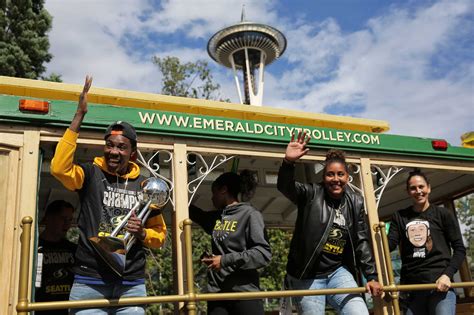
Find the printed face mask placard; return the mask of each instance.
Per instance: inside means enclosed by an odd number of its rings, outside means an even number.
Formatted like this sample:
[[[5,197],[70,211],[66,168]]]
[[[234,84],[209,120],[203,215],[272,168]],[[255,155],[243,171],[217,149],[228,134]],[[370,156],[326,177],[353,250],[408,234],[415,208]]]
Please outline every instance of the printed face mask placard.
[[[409,222],[406,226],[406,233],[407,237],[410,242],[414,247],[413,258],[426,258],[426,250],[427,250],[426,246],[430,239],[430,231],[429,222],[425,220],[421,219],[416,219]]]

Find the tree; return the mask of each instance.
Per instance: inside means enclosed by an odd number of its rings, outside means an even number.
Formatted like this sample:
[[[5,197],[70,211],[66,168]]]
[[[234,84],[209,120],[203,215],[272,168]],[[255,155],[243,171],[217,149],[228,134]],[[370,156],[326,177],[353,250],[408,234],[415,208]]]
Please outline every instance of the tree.
[[[457,211],[457,216],[460,223],[461,230],[465,243],[467,251],[467,257],[470,269],[474,275],[474,261],[473,257],[474,241],[474,193],[470,194],[455,200],[455,207]]]
[[[274,228],[267,229],[267,233],[272,251],[272,259],[269,265],[262,269],[261,273],[260,282],[262,290],[267,291],[271,291],[282,290],[283,281],[286,274],[286,267],[292,235],[291,231]],[[265,310],[273,310],[279,306],[279,299],[267,299],[265,302]]]
[[[156,296],[165,295],[170,295],[174,294],[173,290],[172,253],[172,233],[171,229],[168,229],[167,239],[164,245],[159,249],[147,249],[146,272],[146,282],[147,292],[148,292]],[[147,308],[147,314],[162,314],[168,310],[172,310],[173,308],[172,304],[164,304],[152,305]]]
[[[0,1],[0,74],[2,75],[35,79],[41,78],[45,70],[44,63],[50,61],[53,56],[48,52],[49,46],[49,41],[47,33],[51,28],[52,21],[51,17],[44,7],[44,0],[23,0],[19,1]]]
[[[206,61],[199,60],[194,62],[181,63],[177,57],[172,57],[168,56],[163,58],[155,57],[153,59],[153,63],[157,65],[162,75],[162,86],[161,93],[167,95],[205,99],[227,101],[220,98],[220,92],[219,94],[220,85],[213,82],[213,77]]]
[[[53,72],[48,76],[47,77],[43,76],[40,78],[45,81],[58,82],[63,82],[61,77],[62,76]]]

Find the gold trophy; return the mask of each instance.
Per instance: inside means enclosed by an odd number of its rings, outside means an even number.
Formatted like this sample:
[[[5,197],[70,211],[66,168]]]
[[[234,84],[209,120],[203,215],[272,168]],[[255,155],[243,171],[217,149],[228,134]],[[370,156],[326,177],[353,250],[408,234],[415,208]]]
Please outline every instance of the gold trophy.
[[[117,237],[118,233],[124,228],[133,211],[136,211],[137,216],[144,224],[151,212],[150,205],[152,204],[159,209],[163,208],[166,204],[169,198],[169,189],[167,183],[161,179],[152,177],[143,181],[141,184],[143,195],[143,200],[136,203],[132,209],[127,214],[112,232],[109,236],[95,236],[89,238],[90,243],[99,255],[116,274],[122,277],[125,269],[126,259],[126,255],[136,240],[134,236],[128,232],[121,238]]]

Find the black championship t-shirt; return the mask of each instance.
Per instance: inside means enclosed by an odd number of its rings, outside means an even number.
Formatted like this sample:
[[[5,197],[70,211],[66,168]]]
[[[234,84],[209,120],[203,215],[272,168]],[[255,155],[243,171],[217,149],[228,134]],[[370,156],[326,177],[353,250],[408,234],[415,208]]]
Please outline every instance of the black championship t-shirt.
[[[62,240],[58,242],[52,242],[44,240],[40,238],[38,246],[38,270],[36,282],[38,287],[36,288],[35,301],[39,302],[50,301],[64,301],[69,299],[69,295],[74,278],[74,274],[71,269],[74,263],[74,256],[77,246],[67,240]],[[68,309],[63,310],[49,311],[42,312],[36,311],[35,314],[68,314]]]
[[[389,242],[396,242],[391,239],[400,240],[400,247],[402,263],[401,276],[401,283],[411,284],[414,283],[433,283],[444,273],[449,274],[448,267],[452,258],[450,242],[460,243],[462,248],[462,237],[460,233],[458,224],[454,214],[447,209],[433,205],[430,205],[428,209],[423,212],[416,212],[410,207],[402,210],[395,213],[390,227]],[[455,257],[462,261],[463,255]],[[459,266],[461,261],[454,264]]]
[[[81,209],[78,222],[80,233],[74,271],[77,275],[102,279],[105,282],[121,281],[122,280],[131,281],[144,278],[145,272],[145,254],[141,242],[136,242],[127,253],[125,269],[123,279],[118,277],[94,250],[89,241],[89,237],[104,236],[109,235],[138,201],[143,199],[140,183],[146,178],[141,175],[134,179],[126,179],[109,174],[101,170],[98,166],[91,163],[80,164],[84,171],[85,179],[83,186],[79,191],[81,203]],[[118,236],[125,234],[124,227]]]
[[[314,273],[317,278],[326,276],[333,272],[342,265],[344,249],[348,239],[348,234],[346,220],[342,213],[342,207],[340,204],[336,207],[331,207],[334,212],[334,220],[330,229],[328,237],[324,245],[323,246],[319,256],[319,261]]]

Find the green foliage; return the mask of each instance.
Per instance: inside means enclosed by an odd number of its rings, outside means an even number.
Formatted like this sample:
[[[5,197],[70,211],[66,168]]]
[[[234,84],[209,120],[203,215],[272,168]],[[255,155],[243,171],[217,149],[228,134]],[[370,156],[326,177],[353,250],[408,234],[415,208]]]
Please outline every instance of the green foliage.
[[[211,247],[211,238],[201,227],[197,227],[193,229],[192,241],[193,239],[193,265],[195,285],[196,291],[202,293],[207,291],[207,266],[201,262],[201,255],[205,252],[212,252]],[[198,310],[205,314],[207,309],[207,305],[205,302],[197,303]]]
[[[159,249],[147,249],[146,270],[146,286],[148,295],[160,296],[165,295],[170,295],[174,294],[173,286],[172,253],[172,244],[171,229],[168,229],[167,239],[165,245]],[[156,304],[148,306],[147,311],[148,314],[169,314],[173,309],[173,305],[169,303],[164,304]]]
[[[458,219],[460,223],[463,236],[464,240],[467,245],[467,258],[470,268],[472,274],[474,274],[474,223],[474,192],[468,195],[455,200],[455,205]]]
[[[2,75],[34,79],[38,79],[45,70],[44,63],[50,61],[52,57],[48,52],[49,46],[49,42],[47,32],[51,29],[52,19],[48,12],[44,8],[44,0],[23,0],[19,1],[4,1],[0,2],[0,74]]]
[[[48,76],[42,76],[41,79],[45,81],[58,82],[63,82],[60,74],[52,73]]]
[[[172,252],[171,229],[169,231],[166,244],[160,249],[152,249],[148,251],[146,266],[146,281],[147,291],[149,295],[154,295],[158,296],[175,294],[173,288]],[[193,266],[195,282],[195,287],[198,292],[204,292],[207,284],[206,266],[200,262],[200,256],[205,250],[209,252],[211,247],[210,238],[201,228],[194,228],[192,233],[193,249]],[[156,304],[148,306],[147,311],[148,314],[171,314],[174,306],[170,303],[164,304]],[[198,311],[205,312],[206,306],[205,302],[198,304]]]
[[[262,290],[269,291],[281,290],[286,272],[286,267],[292,234],[290,231],[273,228],[267,229],[267,233],[272,251],[272,259],[269,265],[261,270],[260,279],[260,285]],[[265,310],[273,310],[278,308],[279,304],[279,299],[269,299],[265,301]]]
[[[157,65],[162,75],[162,86],[161,93],[167,95],[216,100],[221,100],[219,91],[220,87],[219,83],[214,83],[212,74],[206,61],[199,60],[195,62],[182,63],[177,57],[168,56],[163,58],[155,57],[153,59],[153,63]]]

